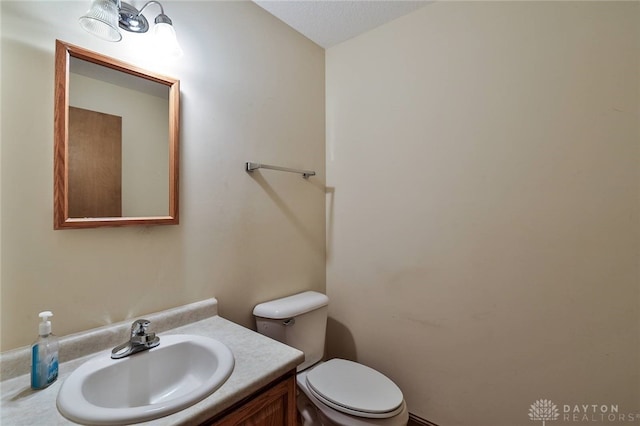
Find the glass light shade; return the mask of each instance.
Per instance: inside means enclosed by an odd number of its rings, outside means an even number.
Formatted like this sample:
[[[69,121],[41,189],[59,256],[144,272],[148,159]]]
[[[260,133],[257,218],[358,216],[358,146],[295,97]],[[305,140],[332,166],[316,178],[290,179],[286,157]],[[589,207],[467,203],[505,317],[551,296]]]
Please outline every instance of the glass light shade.
[[[92,4],[89,10],[86,14],[79,18],[79,22],[82,28],[94,35],[105,40],[116,42],[121,40],[122,36],[118,29],[119,16],[117,4],[117,0],[93,0]]]
[[[154,42],[158,50],[169,56],[176,57],[182,56],[183,52],[177,41],[175,30],[171,24],[162,22],[157,22],[154,26]]]

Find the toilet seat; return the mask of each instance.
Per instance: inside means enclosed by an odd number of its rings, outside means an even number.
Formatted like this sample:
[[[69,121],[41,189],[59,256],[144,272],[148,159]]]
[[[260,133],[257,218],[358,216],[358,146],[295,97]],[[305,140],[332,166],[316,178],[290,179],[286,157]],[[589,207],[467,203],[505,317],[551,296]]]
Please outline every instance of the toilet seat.
[[[306,383],[309,390],[319,401],[336,410],[353,416],[369,418],[389,418],[395,416],[403,410],[403,394],[396,384],[378,371],[360,364],[342,359],[332,359],[317,366],[306,374]]]

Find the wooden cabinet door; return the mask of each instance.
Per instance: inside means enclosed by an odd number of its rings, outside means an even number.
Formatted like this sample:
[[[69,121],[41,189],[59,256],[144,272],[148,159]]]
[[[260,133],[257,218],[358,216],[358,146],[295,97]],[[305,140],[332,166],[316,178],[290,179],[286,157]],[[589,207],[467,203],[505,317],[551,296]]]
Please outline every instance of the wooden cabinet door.
[[[206,424],[210,426],[297,426],[297,421],[295,375],[294,375],[263,391],[219,420]]]

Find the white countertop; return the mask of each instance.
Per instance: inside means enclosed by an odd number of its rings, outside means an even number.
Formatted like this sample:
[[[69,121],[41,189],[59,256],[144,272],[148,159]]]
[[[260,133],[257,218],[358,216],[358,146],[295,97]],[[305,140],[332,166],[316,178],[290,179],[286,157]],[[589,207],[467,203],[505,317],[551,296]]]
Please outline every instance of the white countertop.
[[[174,334],[187,334],[200,335],[214,338],[226,344],[234,354],[235,366],[232,374],[222,386],[208,397],[190,407],[176,413],[147,422],[138,423],[144,425],[190,425],[199,424],[221,412],[294,368],[304,360],[304,354],[299,351],[215,315],[161,332],[157,332],[158,336]],[[57,410],[56,403],[58,392],[63,382],[76,368],[100,351],[65,362],[63,353],[65,346],[61,338],[59,377],[57,381],[46,389],[35,391],[30,388],[30,374],[24,374],[0,382],[0,422],[2,426],[25,425],[64,425],[75,424],[61,415]],[[113,326],[121,329],[132,321],[128,321]],[[81,341],[83,333],[72,336],[76,341]],[[153,315],[145,316],[153,321]],[[217,301],[214,310],[217,314]],[[7,375],[3,370],[3,378]]]

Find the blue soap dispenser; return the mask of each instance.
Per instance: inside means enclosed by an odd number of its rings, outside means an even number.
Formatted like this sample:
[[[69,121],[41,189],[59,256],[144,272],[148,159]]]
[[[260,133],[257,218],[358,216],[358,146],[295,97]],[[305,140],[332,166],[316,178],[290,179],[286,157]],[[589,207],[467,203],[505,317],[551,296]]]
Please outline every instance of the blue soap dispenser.
[[[39,314],[41,321],[39,325],[39,334],[38,338],[31,347],[32,358],[31,373],[31,387],[34,389],[43,389],[49,386],[57,379],[58,373],[58,340],[51,332],[51,322],[47,319],[54,315],[49,311],[44,311]]]

